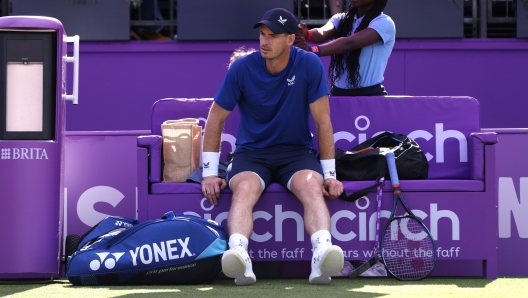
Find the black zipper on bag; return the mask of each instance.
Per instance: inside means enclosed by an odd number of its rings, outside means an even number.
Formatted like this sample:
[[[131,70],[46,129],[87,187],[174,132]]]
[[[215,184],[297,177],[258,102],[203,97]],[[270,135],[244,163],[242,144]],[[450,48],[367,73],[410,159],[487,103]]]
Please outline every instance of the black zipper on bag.
[[[374,148],[375,144],[381,140],[386,138],[389,137],[395,141],[399,143],[403,143],[403,141],[394,137],[393,137],[389,135],[382,137],[378,139],[373,143],[368,147],[370,147]]]
[[[106,249],[108,249],[119,242],[124,238],[125,238],[131,234],[145,227],[155,223],[162,222],[158,220],[154,221],[150,221],[139,224],[128,229],[120,233],[111,239],[106,243]]]
[[[119,243],[135,232],[139,230],[152,224],[164,222],[168,222],[170,220],[153,220],[155,221],[150,221],[139,224],[128,229],[120,233],[106,243],[106,249],[110,249],[113,246]],[[196,223],[207,227],[210,225],[201,221],[186,217],[179,217],[175,216],[174,218],[170,219],[171,220],[184,221]],[[217,232],[219,234],[214,236],[218,236],[221,234]],[[207,229],[212,233],[214,232]]]

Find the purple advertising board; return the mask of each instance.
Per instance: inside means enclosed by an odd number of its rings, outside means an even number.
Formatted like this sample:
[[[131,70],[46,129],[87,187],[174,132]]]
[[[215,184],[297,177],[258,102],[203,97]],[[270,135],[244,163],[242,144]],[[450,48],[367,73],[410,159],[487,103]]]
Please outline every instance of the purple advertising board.
[[[405,198],[415,214],[424,220],[425,224],[431,228],[431,232],[437,241],[437,249],[435,253],[441,261],[468,260],[484,260],[483,239],[475,231],[481,229],[482,223],[472,217],[474,206],[479,204],[483,197],[473,196],[469,199],[463,192],[448,196],[441,192],[427,194],[427,199],[423,199],[424,193],[416,192],[407,192]],[[301,203],[290,196],[286,196],[282,189],[267,189],[253,210],[254,230],[250,240],[250,255],[254,261],[271,261],[275,260],[288,261],[311,260],[311,246],[304,228]],[[331,228],[333,243],[343,248],[346,260],[365,260],[372,256],[373,243],[375,234],[376,200],[375,194],[372,193],[353,203],[342,201],[329,205],[332,223]],[[174,195],[156,195],[156,204],[149,205],[148,212],[150,218],[160,217],[167,211],[181,212],[214,220],[226,227],[227,211],[231,201],[229,192],[224,192],[217,206],[213,206],[203,197],[200,186],[196,185],[191,193],[179,193],[176,199]],[[382,203],[382,227],[389,216],[392,205],[392,195],[389,189],[385,188]],[[452,275],[461,275],[470,274],[467,270],[461,269],[457,271],[436,272],[435,274]],[[431,251],[414,251],[409,253],[422,254],[431,254]],[[477,275],[482,273],[482,266]]]
[[[87,231],[93,223],[109,215],[136,217],[137,200],[136,195],[137,182],[136,167],[136,136],[150,133],[150,131],[119,131],[115,132],[69,132],[66,137],[65,197],[67,198],[65,232],[69,234],[81,234]],[[499,141],[496,145],[496,182],[498,186],[499,217],[498,268],[500,276],[528,276],[524,251],[528,249],[526,197],[527,170],[516,156],[522,156],[522,148],[528,146],[528,129],[511,130],[493,130],[499,132]],[[476,218],[466,218],[458,215],[472,213],[474,205],[478,206],[479,201],[469,202],[463,197],[446,198],[443,194],[436,194],[439,203],[425,204],[411,193],[405,197],[419,214],[428,215],[426,223],[433,226],[438,233],[442,248],[437,252],[442,260],[434,274],[449,275],[453,268],[449,261],[470,254],[472,247],[482,245],[481,240],[472,238],[472,229],[481,229]],[[368,255],[371,248],[362,240],[371,238],[372,230],[369,226],[372,217],[374,196],[370,194],[356,203],[347,203],[344,210],[331,210],[333,218],[333,234],[344,242],[354,234],[359,241],[352,247],[347,247],[347,253],[358,258]],[[280,201],[272,192],[262,198],[273,202],[274,207],[269,210],[255,209],[257,213],[255,232],[256,237],[267,238],[308,237],[298,226],[298,215],[291,212],[291,208],[298,208],[296,201]],[[225,223],[226,215],[218,212],[219,207],[213,207],[203,200],[187,200],[183,196],[181,202],[167,203],[174,206],[174,211],[187,211]],[[252,252],[258,258],[278,259],[283,257],[294,256],[300,257],[301,249],[305,258],[308,248],[304,244],[296,247],[282,247],[279,241],[274,250]],[[469,261],[465,263],[457,263],[457,273],[471,275],[483,269],[477,264]],[[390,195],[386,193],[383,198],[384,217],[389,209]],[[153,216],[160,216],[168,210],[161,208],[149,210]],[[219,204],[229,204],[228,192]],[[195,187],[194,194],[188,194],[193,197],[200,195],[199,187]],[[340,216],[344,214],[354,218],[354,222]],[[295,229],[285,229],[286,226],[295,226]],[[172,200],[168,194],[163,200]],[[265,220],[274,215],[273,221]]]
[[[137,189],[135,181],[136,173],[135,151],[137,136],[150,133],[150,131],[120,131],[118,132],[67,132],[66,137],[65,170],[66,174],[64,184],[64,201],[65,219],[64,238],[70,234],[82,235],[90,228],[106,217],[112,215],[132,218],[137,217]]]
[[[525,164],[524,151],[528,144],[528,128],[517,129],[492,129],[488,130],[498,132],[499,141],[496,148],[497,157],[496,162],[496,182],[498,185],[498,242],[499,248],[498,253],[499,275],[510,276],[528,276],[528,257],[525,252],[528,250],[528,169]]]

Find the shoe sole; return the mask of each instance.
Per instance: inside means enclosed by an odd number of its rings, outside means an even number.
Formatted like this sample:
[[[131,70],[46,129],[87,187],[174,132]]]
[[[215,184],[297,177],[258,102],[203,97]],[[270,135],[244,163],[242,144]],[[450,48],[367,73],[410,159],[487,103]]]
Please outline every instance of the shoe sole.
[[[239,254],[233,251],[228,250],[224,254],[222,258],[222,267],[223,273],[227,276],[231,278],[235,278],[235,283],[238,285],[251,285],[256,282],[256,278],[253,274],[249,276],[245,276],[246,267],[244,261]]]
[[[342,250],[336,246],[332,246],[326,253],[323,258],[320,265],[321,275],[316,277],[311,277],[309,282],[313,284],[329,284],[331,281],[331,276],[336,274],[340,272],[343,268],[344,260],[344,256]]]

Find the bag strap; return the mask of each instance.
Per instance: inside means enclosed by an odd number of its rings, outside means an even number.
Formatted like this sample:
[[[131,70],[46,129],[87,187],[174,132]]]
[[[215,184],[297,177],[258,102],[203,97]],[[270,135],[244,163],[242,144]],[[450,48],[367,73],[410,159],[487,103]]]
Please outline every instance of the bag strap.
[[[378,177],[375,184],[366,188],[357,191],[349,195],[347,195],[345,191],[338,197],[341,199],[349,202],[353,202],[366,195],[370,192],[383,185],[383,181],[384,180],[380,179],[385,177],[386,170],[387,166],[382,166],[380,170]],[[386,164],[386,160],[384,157],[383,159]]]
[[[379,182],[378,183],[379,179],[377,179],[375,184],[371,186],[357,191],[349,195],[346,194],[345,191],[338,197],[341,199],[349,202],[353,202],[366,195],[370,192],[374,190],[378,187],[382,186],[383,182]]]

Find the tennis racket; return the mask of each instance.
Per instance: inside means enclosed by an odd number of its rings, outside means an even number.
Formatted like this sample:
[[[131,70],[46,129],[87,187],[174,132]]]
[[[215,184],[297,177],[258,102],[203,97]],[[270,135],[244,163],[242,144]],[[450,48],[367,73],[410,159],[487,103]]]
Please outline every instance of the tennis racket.
[[[393,208],[388,221],[382,234],[381,243],[381,256],[387,270],[392,276],[399,280],[420,280],[428,276],[434,270],[436,262],[436,249],[434,240],[426,226],[411,211],[404,200],[400,190],[400,186],[395,163],[394,152],[387,152],[386,157],[391,180],[394,197]],[[407,214],[396,216],[398,202],[400,202]]]
[[[382,189],[384,180],[384,176],[378,179],[377,196],[376,194],[377,204],[377,215],[376,228],[375,243],[372,257],[364,263],[351,272],[349,274],[349,278],[354,278],[359,276],[370,268],[381,261],[380,254],[379,255],[380,249],[379,243],[380,221],[381,204],[382,194]]]

